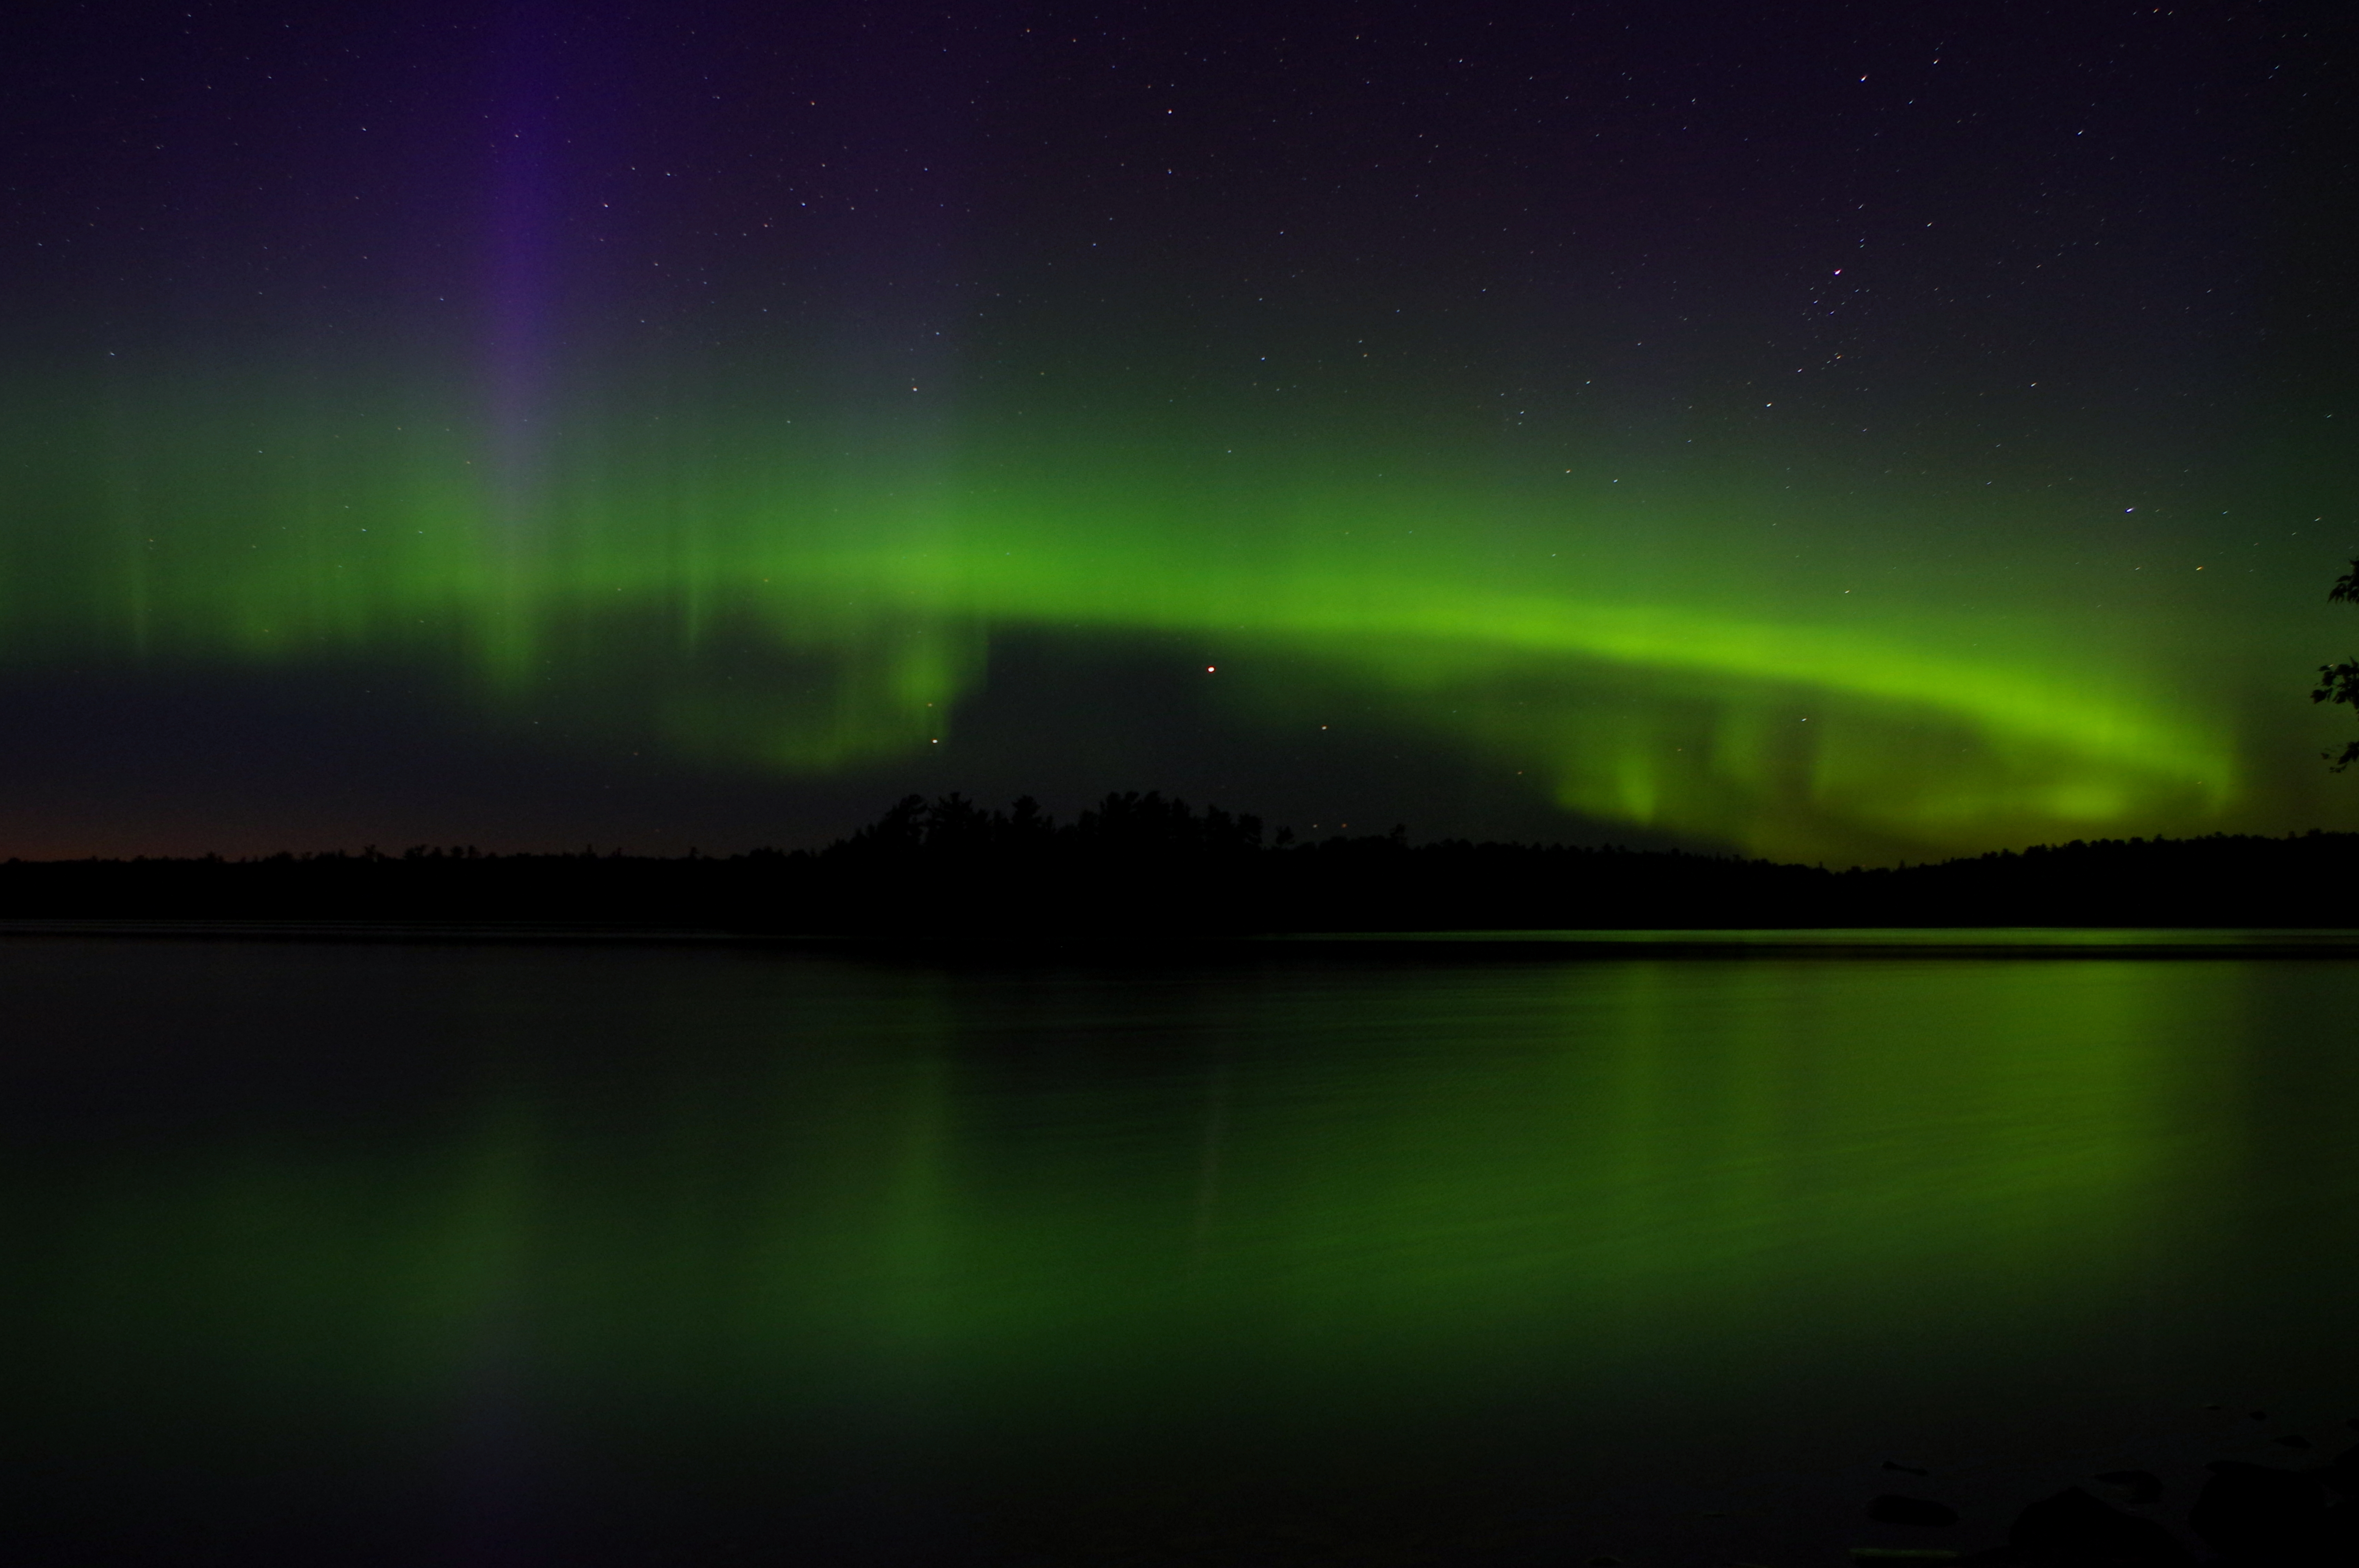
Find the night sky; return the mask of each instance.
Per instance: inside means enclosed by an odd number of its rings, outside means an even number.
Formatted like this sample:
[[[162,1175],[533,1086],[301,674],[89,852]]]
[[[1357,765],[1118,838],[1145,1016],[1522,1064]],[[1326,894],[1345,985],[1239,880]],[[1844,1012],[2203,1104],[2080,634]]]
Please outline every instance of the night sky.
[[[1111,788],[1158,788],[1313,828],[1684,845],[1851,864],[2103,836],[2359,827],[2359,783],[2324,771],[2352,720],[2304,699],[2315,665],[2359,648],[2359,619],[2323,594],[2359,547],[2358,33],[2323,6],[2053,5],[27,5],[0,20],[0,855],[452,844],[679,851],[821,842],[908,791],[1036,795],[1062,813]]]

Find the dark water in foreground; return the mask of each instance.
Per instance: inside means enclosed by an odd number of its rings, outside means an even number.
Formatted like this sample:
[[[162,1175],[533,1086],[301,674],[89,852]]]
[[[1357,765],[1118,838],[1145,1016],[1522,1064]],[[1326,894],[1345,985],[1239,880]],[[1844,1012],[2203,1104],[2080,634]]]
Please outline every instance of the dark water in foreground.
[[[1489,964],[1419,952],[978,968],[742,950],[114,941],[0,939],[0,1561],[32,1563],[1836,1563],[1850,1544],[1975,1547],[1997,1541],[2017,1503],[2108,1467],[2159,1469],[2182,1509],[2206,1457],[2332,1454],[2359,1410],[2358,962],[2343,959],[1645,957]],[[1862,1505],[1883,1490],[1950,1500],[1966,1516],[1952,1531],[1866,1524]]]

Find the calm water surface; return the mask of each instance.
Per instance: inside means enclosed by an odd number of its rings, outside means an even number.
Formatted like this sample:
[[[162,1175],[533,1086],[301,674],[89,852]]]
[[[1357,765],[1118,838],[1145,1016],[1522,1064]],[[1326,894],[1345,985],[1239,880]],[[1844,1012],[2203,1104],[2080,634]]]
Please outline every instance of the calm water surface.
[[[0,940],[0,1550],[20,1563],[292,1563],[1453,1562],[1837,1563],[1848,1544],[1983,1546],[2027,1497],[2122,1465],[2163,1470],[2182,1507],[2202,1458],[2338,1449],[2359,1406],[2359,1073],[2352,960],[1785,957],[1471,961],[1416,953],[981,968],[735,950],[46,939]],[[1950,1500],[1967,1517],[1951,1532],[1867,1525],[1862,1505],[1886,1489]]]

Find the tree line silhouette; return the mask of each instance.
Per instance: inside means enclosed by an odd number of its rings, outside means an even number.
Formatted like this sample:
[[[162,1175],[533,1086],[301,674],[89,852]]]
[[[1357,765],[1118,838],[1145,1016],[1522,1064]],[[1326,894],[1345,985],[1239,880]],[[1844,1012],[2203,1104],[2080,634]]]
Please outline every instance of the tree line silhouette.
[[[1844,871],[1698,853],[1449,840],[1412,845],[1406,831],[1301,840],[1253,816],[1136,792],[1113,795],[1062,822],[1028,798],[992,810],[959,795],[905,798],[855,832],[820,849],[657,857],[596,851],[497,854],[461,846],[221,857],[0,863],[0,918],[527,925],[910,938],[985,944],[1317,932],[1579,928],[1664,929],[1937,926],[2334,926],[2347,920],[2331,896],[2359,866],[2359,834],[2083,841],[1897,868]]]

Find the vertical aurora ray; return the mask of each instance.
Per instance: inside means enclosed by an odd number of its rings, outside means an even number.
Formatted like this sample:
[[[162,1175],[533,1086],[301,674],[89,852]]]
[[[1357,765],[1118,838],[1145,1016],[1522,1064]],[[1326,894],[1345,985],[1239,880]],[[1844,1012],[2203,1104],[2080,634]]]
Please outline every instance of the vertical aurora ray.
[[[544,503],[553,348],[548,340],[551,308],[545,161],[547,131],[528,114],[518,114],[496,151],[491,203],[484,369],[486,457],[491,474],[487,498],[495,523],[512,534],[527,535]]]

